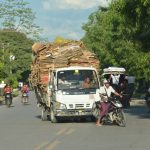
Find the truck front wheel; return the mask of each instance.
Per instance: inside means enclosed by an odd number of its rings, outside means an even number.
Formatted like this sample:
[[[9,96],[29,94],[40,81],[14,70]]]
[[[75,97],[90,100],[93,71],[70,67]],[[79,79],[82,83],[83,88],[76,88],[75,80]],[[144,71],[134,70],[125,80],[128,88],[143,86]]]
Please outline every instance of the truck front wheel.
[[[48,119],[47,116],[47,111],[46,113],[45,109],[42,108],[41,115],[41,117],[42,121],[46,121]]]
[[[53,123],[57,123],[58,121],[55,115],[54,114],[54,110],[52,106],[51,109],[50,113],[51,119],[52,124]]]

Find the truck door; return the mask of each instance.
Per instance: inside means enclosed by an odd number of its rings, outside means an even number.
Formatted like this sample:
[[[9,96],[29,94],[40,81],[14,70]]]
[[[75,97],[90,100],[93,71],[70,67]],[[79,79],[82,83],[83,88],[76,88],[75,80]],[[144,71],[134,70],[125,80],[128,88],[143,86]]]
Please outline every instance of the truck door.
[[[56,81],[56,72],[52,72],[51,71],[50,76],[49,88],[50,102],[51,102],[55,99],[56,93],[55,94],[56,88],[56,83],[55,85]]]

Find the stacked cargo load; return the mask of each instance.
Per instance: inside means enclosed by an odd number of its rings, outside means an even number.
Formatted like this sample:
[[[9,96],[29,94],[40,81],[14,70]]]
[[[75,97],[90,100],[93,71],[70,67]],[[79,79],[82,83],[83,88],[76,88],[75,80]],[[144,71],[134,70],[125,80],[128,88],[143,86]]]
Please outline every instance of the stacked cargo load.
[[[93,52],[87,50],[83,43],[79,41],[69,41],[71,42],[59,43],[60,44],[53,42],[55,43],[50,43],[44,44],[40,43],[36,43],[32,46],[33,58],[32,64],[31,67],[30,81],[33,87],[35,86],[39,86],[43,88],[47,86],[48,85],[49,73],[51,70],[55,70],[57,68],[68,67],[73,66],[92,67],[97,69],[98,72],[99,70],[99,61],[96,56]]]

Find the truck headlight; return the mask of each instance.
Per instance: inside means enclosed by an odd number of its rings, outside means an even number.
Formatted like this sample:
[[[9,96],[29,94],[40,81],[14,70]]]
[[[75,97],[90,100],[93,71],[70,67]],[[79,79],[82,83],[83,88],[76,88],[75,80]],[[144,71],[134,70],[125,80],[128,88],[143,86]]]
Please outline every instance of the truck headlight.
[[[55,104],[55,108],[58,109],[66,109],[66,105],[59,102],[56,102]]]
[[[61,103],[59,110],[60,109],[66,109],[66,105]]]

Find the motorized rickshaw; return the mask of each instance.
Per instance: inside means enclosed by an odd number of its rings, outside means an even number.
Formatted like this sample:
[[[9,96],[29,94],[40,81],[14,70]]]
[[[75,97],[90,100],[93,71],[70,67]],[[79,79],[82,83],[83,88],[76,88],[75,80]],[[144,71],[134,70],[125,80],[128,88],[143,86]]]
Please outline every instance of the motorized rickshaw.
[[[109,68],[104,68],[103,71],[102,75],[102,79],[104,79],[104,78],[108,80],[113,88],[119,93],[121,93],[123,96],[122,101],[121,101],[124,107],[129,107],[130,105],[131,98],[133,94],[134,90],[135,77],[133,76],[131,76],[127,75],[126,70],[125,68],[121,67],[107,67]]]

